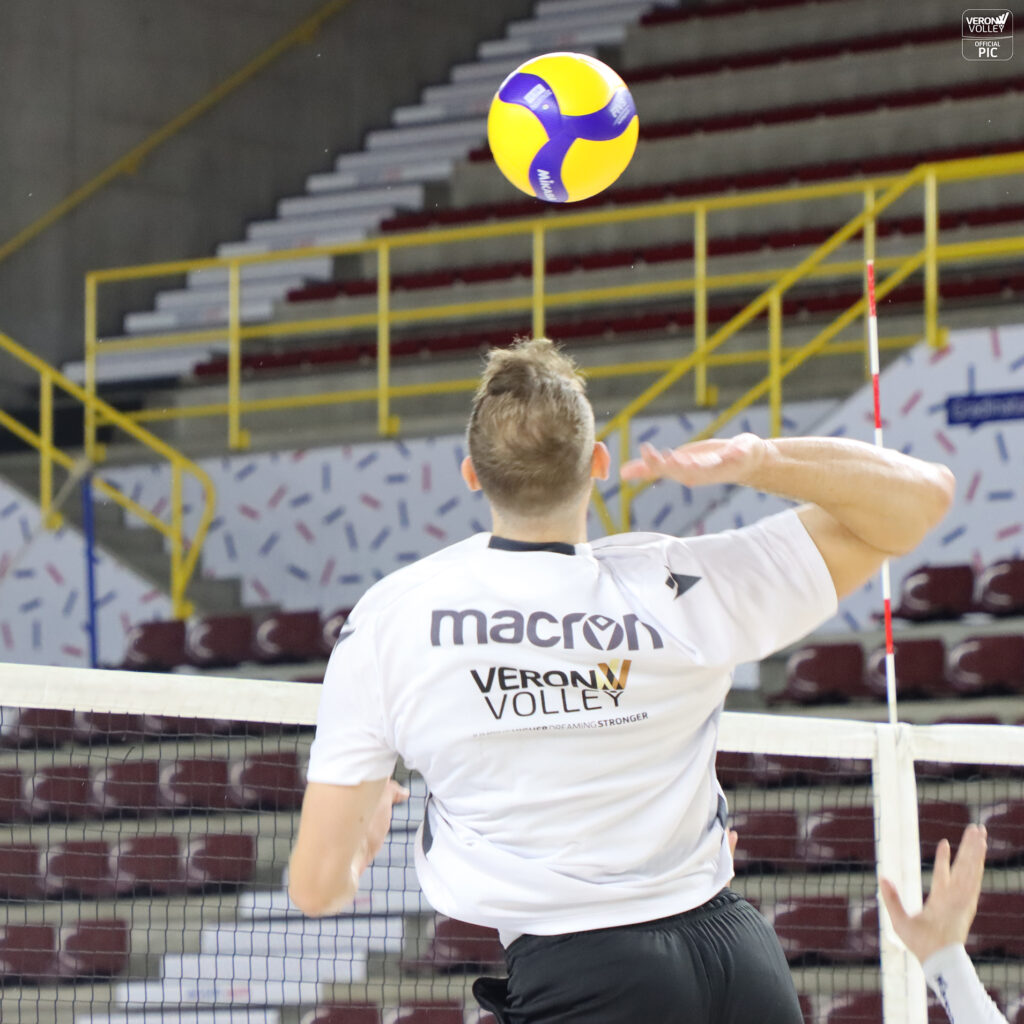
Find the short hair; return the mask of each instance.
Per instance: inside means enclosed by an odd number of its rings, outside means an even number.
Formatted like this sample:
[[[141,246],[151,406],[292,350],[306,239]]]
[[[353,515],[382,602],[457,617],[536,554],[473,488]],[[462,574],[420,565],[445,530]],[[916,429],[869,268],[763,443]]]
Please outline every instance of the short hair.
[[[595,418],[582,379],[573,360],[546,338],[519,339],[508,349],[491,349],[474,398],[467,434],[470,457],[485,496],[497,509],[519,517],[540,517],[579,499],[590,487]]]

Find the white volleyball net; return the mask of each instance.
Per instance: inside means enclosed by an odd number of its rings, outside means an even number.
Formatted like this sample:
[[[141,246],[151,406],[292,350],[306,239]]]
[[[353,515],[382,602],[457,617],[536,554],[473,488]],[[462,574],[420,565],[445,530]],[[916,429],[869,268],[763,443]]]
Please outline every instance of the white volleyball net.
[[[398,810],[391,839],[368,872],[355,907],[334,919],[306,920],[287,901],[283,876],[297,821],[319,689],[315,684],[0,665],[0,1008],[3,1024],[74,1022],[130,1024],[469,1024],[493,1019],[477,1009],[468,988],[479,973],[502,973],[503,955],[494,933],[437,917],[419,891],[410,851],[426,795],[421,780],[410,779],[414,799]],[[774,923],[790,962],[808,1024],[925,1023],[929,1014],[921,971],[878,918],[877,869],[895,881],[913,906],[940,837],[956,842],[967,820],[987,822],[991,861],[970,949],[984,981],[1013,1022],[1024,1005],[1024,728],[1007,726],[894,726],[818,718],[727,713],[722,717],[719,770],[739,836],[736,887]]]

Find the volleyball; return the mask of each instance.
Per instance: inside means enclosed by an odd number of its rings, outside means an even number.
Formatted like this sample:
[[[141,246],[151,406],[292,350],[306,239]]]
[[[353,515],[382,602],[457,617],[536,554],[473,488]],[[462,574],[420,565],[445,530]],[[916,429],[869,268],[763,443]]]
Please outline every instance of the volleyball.
[[[504,81],[491,102],[488,120],[488,140],[500,172],[519,190],[548,202],[573,202],[589,198],[611,185],[626,169],[634,153],[638,136],[638,120],[632,95],[618,74],[599,60],[586,55],[558,51],[540,56],[521,64]]]

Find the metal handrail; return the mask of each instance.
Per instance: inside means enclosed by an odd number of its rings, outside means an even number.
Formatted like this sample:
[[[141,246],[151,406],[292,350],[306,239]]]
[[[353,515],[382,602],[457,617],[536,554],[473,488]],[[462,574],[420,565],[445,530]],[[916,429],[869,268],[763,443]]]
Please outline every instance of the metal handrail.
[[[60,526],[61,518],[53,503],[53,465],[72,471],[77,460],[54,444],[54,391],[56,387],[80,403],[95,416],[102,416],[103,422],[119,428],[154,454],[170,462],[172,478],[169,521],[165,521],[101,478],[93,480],[93,487],[125,511],[159,532],[167,539],[170,559],[170,595],[174,615],[182,619],[192,612],[186,593],[216,509],[216,490],[210,477],[200,466],[101,399],[88,393],[52,366],[0,331],[0,349],[36,373],[39,379],[39,430],[34,431],[0,408],[0,425],[38,452],[40,459],[39,502],[44,523],[52,530]],[[201,485],[203,506],[195,534],[190,539],[185,536],[183,487],[185,475],[191,476]]]

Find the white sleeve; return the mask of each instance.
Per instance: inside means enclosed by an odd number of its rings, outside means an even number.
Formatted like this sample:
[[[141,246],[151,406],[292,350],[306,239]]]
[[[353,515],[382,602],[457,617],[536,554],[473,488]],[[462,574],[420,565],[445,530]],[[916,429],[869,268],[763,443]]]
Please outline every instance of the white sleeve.
[[[678,541],[675,549],[681,564],[695,566],[714,593],[715,630],[726,660],[733,664],[760,659],[802,638],[835,614],[838,602],[831,575],[818,548],[793,508],[767,517],[747,527]]]
[[[327,665],[318,712],[316,735],[310,751],[307,780],[311,782],[348,785],[389,777],[393,771],[397,757],[389,740],[390,730],[386,727],[377,655],[373,615],[363,613],[357,606],[345,624]]]
[[[986,992],[979,979],[972,963],[962,945],[951,945],[935,953],[924,962],[923,967],[929,986],[943,1005],[952,1024],[1007,1024],[1006,1019]]]

